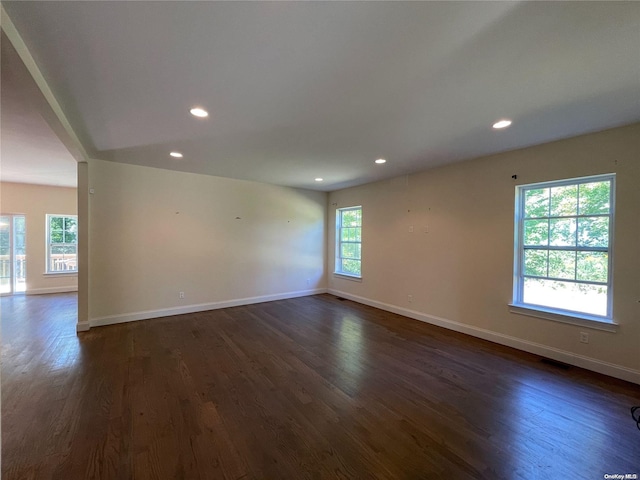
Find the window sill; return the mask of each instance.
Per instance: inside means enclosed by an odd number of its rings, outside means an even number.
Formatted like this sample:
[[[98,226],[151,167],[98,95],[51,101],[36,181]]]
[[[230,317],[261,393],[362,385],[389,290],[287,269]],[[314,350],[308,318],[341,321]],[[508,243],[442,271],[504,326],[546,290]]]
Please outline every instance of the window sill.
[[[66,277],[75,276],[79,275],[77,271],[68,271],[66,272],[47,272],[43,273],[44,276],[49,277]]]
[[[538,307],[530,305],[514,304],[509,304],[509,312],[516,314],[530,316],[558,322],[580,326],[588,328],[610,332],[617,332],[618,324],[613,321],[598,317],[591,316],[587,314],[573,313],[574,314],[563,313],[542,307]]]
[[[343,273],[338,272],[334,272],[334,276],[340,278],[352,281],[361,282],[362,282],[362,278],[361,276],[351,275]]]

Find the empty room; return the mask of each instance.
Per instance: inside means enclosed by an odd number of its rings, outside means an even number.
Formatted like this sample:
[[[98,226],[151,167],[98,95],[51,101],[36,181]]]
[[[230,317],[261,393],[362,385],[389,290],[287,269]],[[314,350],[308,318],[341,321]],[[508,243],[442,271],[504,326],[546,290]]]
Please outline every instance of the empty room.
[[[3,479],[635,479],[640,469],[640,2],[166,1],[3,1],[1,8],[2,94],[0,155],[1,473]]]

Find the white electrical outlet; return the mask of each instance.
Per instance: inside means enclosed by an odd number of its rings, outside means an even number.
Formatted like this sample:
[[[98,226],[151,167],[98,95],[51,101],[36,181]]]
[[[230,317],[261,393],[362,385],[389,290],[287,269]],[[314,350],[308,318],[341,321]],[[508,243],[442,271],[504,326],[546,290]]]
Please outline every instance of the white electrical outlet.
[[[180,299],[184,299],[185,297],[185,293],[183,292],[179,292],[179,297]]]
[[[414,231],[414,226],[412,225],[410,226],[409,227],[409,233],[413,233]]]
[[[412,295],[408,295],[408,301],[410,304],[413,300],[413,296]]]
[[[589,342],[589,334],[586,332],[580,332],[579,337],[580,342],[583,343],[588,344]]]

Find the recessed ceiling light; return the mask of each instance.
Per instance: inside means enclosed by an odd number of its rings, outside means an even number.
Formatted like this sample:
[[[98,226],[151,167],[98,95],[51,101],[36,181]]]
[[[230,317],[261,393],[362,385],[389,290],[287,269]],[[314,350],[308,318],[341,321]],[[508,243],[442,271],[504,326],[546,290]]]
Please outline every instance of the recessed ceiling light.
[[[171,153],[170,151],[170,156],[176,158],[183,158],[183,154],[179,152],[173,151]]]
[[[493,128],[496,129],[502,129],[508,127],[512,124],[512,121],[507,119],[503,119],[493,124]]]
[[[382,164],[386,163],[386,159],[380,158],[374,161],[376,162],[374,163],[378,164]]]
[[[190,113],[195,116],[201,118],[205,118],[209,115],[207,111],[200,107],[194,107],[190,109]]]
[[[318,182],[322,182],[323,180],[323,178],[318,177],[314,179],[316,180],[314,181]]]

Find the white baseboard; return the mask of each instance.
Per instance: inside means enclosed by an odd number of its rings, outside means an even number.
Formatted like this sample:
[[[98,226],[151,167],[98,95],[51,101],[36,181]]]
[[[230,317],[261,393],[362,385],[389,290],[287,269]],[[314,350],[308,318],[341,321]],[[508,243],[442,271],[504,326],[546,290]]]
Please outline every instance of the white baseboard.
[[[86,325],[86,330],[92,327],[103,326],[134,321],[198,312],[252,304],[272,301],[313,295],[327,293],[327,289],[326,288],[316,289],[253,297],[208,303],[198,304],[154,310],[143,311],[124,314],[92,318]],[[85,331],[85,325],[82,325],[83,330],[80,330],[82,324],[78,323],[77,331]]]
[[[590,370],[634,383],[640,384],[640,371],[610,363],[529,341],[439,317],[354,295],[334,289],[327,289],[328,293],[360,303],[404,316],[438,326],[500,344]]]
[[[25,292],[27,296],[28,295],[53,294],[56,293],[61,293],[78,292],[78,288],[77,285],[71,285],[73,286],[51,287],[43,288],[29,289]]]
[[[76,331],[78,332],[89,331],[90,329],[90,323],[87,321],[83,322],[80,322],[76,324]]]

